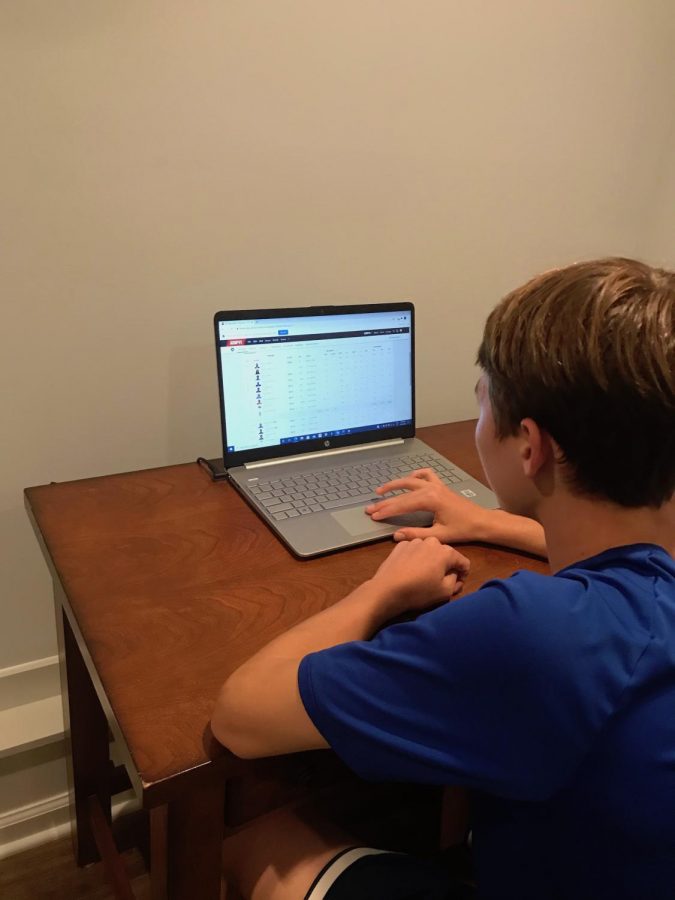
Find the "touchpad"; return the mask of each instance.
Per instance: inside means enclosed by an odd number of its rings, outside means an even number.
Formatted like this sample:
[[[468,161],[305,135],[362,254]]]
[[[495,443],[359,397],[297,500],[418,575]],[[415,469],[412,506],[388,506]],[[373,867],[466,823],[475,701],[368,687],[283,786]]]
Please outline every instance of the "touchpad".
[[[418,512],[392,517],[385,520],[375,521],[364,512],[364,507],[357,507],[331,512],[332,517],[353,536],[380,533],[384,534],[392,533],[400,527],[425,527],[431,525],[433,520],[432,514],[428,512]]]

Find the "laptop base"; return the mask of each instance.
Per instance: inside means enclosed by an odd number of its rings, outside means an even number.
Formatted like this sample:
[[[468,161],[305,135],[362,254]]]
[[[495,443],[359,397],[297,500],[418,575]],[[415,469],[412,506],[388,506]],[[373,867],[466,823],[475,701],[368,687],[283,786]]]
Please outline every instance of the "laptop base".
[[[293,554],[301,558],[308,558],[359,545],[385,539],[402,527],[422,527],[431,524],[431,514],[427,512],[415,513],[385,521],[374,522],[364,511],[371,501],[379,499],[373,492],[372,498],[339,508],[327,509],[312,514],[275,521],[254,492],[258,479],[257,474],[242,466],[228,470],[229,480]],[[490,490],[417,438],[408,438],[392,447],[373,449],[365,445],[356,453],[352,451],[339,461],[335,458],[285,461],[265,470],[265,479],[281,479],[320,472],[328,466],[351,465],[403,456],[425,456],[431,458],[440,465],[451,465],[460,480],[447,487],[486,508],[496,508],[498,504],[495,496]]]

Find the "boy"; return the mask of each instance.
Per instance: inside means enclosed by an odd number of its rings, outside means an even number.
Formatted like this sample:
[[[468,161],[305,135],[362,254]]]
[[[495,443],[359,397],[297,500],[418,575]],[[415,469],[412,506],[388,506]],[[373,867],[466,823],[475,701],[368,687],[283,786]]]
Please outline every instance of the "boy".
[[[477,447],[488,479],[504,511],[487,512],[462,502],[424,470],[380,489],[406,488],[408,493],[385,499],[367,510],[375,519],[422,507],[434,511],[434,524],[427,530],[404,529],[394,537],[400,543],[371,579],[343,600],[276,639],[233,674],[224,685],[211,722],[215,736],[241,756],[254,757],[329,746],[363,778],[464,785],[472,790],[473,848],[479,898],[661,900],[675,897],[675,562],[675,275],[628,259],[604,259],[545,273],[508,295],[489,316],[479,354]],[[286,819],[283,832],[263,823],[258,844],[239,856],[239,884],[255,900],[439,898],[465,895],[428,864],[399,855],[349,849],[349,838]],[[492,541],[548,555],[552,576],[520,571],[509,579],[489,582],[471,596],[438,606],[459,592],[470,563],[448,541]],[[399,613],[420,612],[417,620],[385,627]]]

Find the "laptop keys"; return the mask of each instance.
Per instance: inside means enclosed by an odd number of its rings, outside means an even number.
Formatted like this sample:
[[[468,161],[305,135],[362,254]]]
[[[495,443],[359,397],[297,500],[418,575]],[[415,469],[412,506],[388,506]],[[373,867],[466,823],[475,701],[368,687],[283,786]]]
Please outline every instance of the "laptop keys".
[[[280,513],[293,509],[292,504],[286,503],[267,508],[270,513],[275,516]]]
[[[374,488],[388,481],[404,477],[414,470],[422,468],[432,468],[445,485],[461,482],[451,465],[427,455],[417,457],[409,456],[392,458],[369,464],[335,467],[319,472],[311,472],[281,479],[277,478],[267,481],[262,480],[250,488],[254,498],[259,501],[276,520],[305,516],[311,513],[358,505],[382,499],[374,494]],[[400,489],[396,489],[391,495],[405,493]]]

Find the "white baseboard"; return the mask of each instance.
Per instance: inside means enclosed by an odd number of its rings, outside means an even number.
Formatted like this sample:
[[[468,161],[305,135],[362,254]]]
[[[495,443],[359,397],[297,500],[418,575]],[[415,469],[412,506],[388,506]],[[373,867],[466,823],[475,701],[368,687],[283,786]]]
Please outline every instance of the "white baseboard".
[[[58,657],[49,657],[0,670],[0,859],[67,835],[70,830],[68,793],[63,791],[66,783],[63,739],[64,733]],[[113,816],[139,808],[132,790],[117,796],[113,803]]]
[[[69,834],[70,830],[69,802],[68,793],[62,793],[41,801],[33,803],[0,815],[0,860],[37,846],[56,840]],[[138,802],[132,790],[114,797],[112,808],[113,818],[139,808]]]
[[[46,697],[60,694],[59,657],[54,656],[33,660],[11,667],[0,668],[0,710],[30,702]]]
[[[7,757],[61,740],[64,732],[58,657],[49,657],[0,670],[0,758]]]
[[[57,839],[69,833],[70,827],[68,793],[63,793],[0,815],[0,860],[43,843]]]

